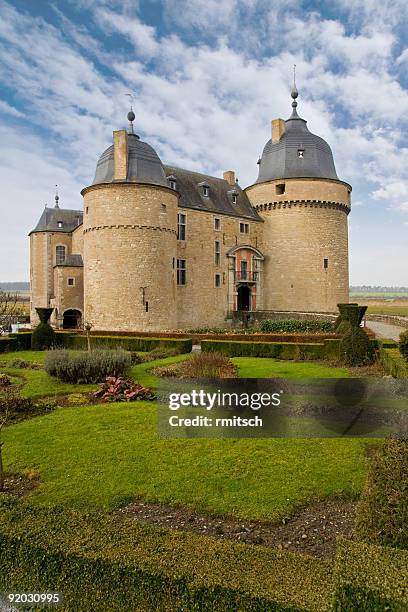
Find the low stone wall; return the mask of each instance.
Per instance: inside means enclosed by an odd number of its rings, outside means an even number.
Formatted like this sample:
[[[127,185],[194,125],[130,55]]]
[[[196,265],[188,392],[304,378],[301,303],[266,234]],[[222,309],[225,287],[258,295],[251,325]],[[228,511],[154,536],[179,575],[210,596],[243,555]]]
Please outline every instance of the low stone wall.
[[[406,317],[394,315],[381,315],[367,314],[365,317],[366,321],[374,321],[381,322],[386,324],[399,326],[403,328],[408,329],[408,318]]]

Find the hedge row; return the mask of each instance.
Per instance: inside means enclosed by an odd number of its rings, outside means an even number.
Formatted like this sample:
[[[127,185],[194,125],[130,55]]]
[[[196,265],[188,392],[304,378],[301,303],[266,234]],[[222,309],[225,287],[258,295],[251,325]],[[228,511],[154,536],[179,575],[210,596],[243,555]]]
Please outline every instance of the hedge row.
[[[64,602],[60,610],[122,611],[127,610],[199,610],[203,612],[232,610],[246,612],[275,611],[329,610],[333,589],[331,562],[284,551],[224,541],[184,532],[172,531],[138,523],[126,518],[95,513],[87,514],[71,511],[32,506],[3,497],[0,503],[0,591],[24,590],[39,592],[51,588],[64,593]]]
[[[117,336],[101,336],[91,335],[91,348],[122,348],[125,350],[147,352],[156,348],[176,350],[181,353],[189,353],[192,349],[192,338],[165,338],[143,337]],[[5,352],[24,350],[29,350],[31,347],[31,332],[21,332],[23,333],[11,334],[0,338],[0,353]],[[71,332],[63,332],[57,331],[56,336],[58,346],[73,349],[87,349],[87,338],[83,335],[76,335]]]
[[[355,532],[358,539],[373,544],[386,545],[398,548],[408,549],[408,439],[394,439],[387,440],[376,452],[373,458],[366,485],[358,505]]]
[[[380,361],[384,368],[387,373],[396,378],[408,378],[408,363],[398,349],[399,348],[386,348],[382,345],[379,352],[379,357]]]
[[[192,340],[184,338],[178,339],[142,337],[112,336],[98,336],[92,335],[90,340],[92,348],[121,348],[125,350],[147,352],[157,348],[177,350],[181,353],[189,353],[192,349]],[[86,336],[80,335],[73,335],[61,334],[65,347],[72,349],[87,349],[87,340]]]
[[[22,332],[20,333],[16,333],[5,336],[0,337],[0,353],[23,350],[29,350],[31,347],[31,332]]]
[[[259,327],[262,332],[312,332],[310,331],[319,332],[334,332],[334,323],[330,321],[314,320],[310,321],[304,320],[289,319],[283,320],[276,320],[266,319],[259,322]]]
[[[217,340],[202,340],[201,345],[202,351],[213,351],[220,352],[231,357],[247,356],[258,357],[271,357],[285,360],[300,359],[318,359],[325,356],[325,343],[298,343],[282,342],[278,343],[272,342],[227,341]],[[330,342],[336,342],[335,340]]]
[[[371,612],[396,611],[402,612],[408,609],[408,551],[373,545],[338,538],[336,555],[334,608],[337,612],[358,611]]]

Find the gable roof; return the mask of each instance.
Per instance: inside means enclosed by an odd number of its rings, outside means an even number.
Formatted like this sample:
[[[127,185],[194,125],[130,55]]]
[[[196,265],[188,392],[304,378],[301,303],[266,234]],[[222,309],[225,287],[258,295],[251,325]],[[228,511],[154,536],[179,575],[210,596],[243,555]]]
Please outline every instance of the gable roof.
[[[176,179],[176,189],[180,195],[179,205],[183,207],[215,213],[223,214],[236,217],[243,217],[262,222],[261,218],[251,205],[246,194],[238,184],[232,185],[223,179],[171,166],[165,165],[164,167],[167,177],[171,176]],[[204,196],[202,188],[203,184],[209,186],[209,196]],[[232,195],[237,195],[235,204],[234,205]]]
[[[35,228],[29,233],[40,232],[55,232],[70,233],[83,223],[83,211],[58,208],[45,208]],[[57,224],[62,223],[61,227]]]

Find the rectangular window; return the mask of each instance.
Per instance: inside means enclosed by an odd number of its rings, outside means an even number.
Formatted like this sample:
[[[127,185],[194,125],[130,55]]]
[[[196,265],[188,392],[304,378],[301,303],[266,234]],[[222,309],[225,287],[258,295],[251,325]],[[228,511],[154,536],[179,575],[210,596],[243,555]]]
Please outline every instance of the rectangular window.
[[[217,273],[216,275],[215,273],[215,287],[220,287],[221,285],[221,275]]]
[[[285,192],[285,185],[284,183],[282,184],[277,184],[275,188],[276,192],[276,195],[283,195]]]
[[[177,285],[186,285],[186,260],[182,259],[177,259]]]
[[[240,233],[243,233],[248,234],[249,232],[249,224],[247,223],[242,223],[241,221],[240,226]]]
[[[75,286],[75,278],[68,278],[68,286],[72,287]]]
[[[328,260],[326,257],[324,260],[324,269],[328,269]]]
[[[59,246],[56,246],[56,265],[60,265],[64,263],[65,262],[66,254],[66,247],[61,245],[57,245]]]
[[[58,228],[62,228],[63,224],[63,223],[62,221],[58,221],[57,224],[58,224]]]
[[[214,261],[216,266],[220,265],[221,253],[220,241],[215,241],[215,246]]]
[[[214,218],[214,230],[220,230],[221,228],[221,223],[220,218]]]
[[[181,241],[187,240],[186,239],[186,215],[179,212],[178,217],[178,228],[177,239]]]

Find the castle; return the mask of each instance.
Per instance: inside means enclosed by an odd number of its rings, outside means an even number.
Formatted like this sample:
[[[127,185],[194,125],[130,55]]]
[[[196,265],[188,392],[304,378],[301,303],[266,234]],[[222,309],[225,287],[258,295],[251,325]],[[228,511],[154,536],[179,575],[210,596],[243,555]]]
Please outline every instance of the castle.
[[[98,161],[93,183],[82,190],[84,211],[60,209],[57,195],[55,208],[45,208],[30,238],[31,322],[37,324],[36,307],[54,307],[52,322],[58,328],[73,328],[89,322],[94,330],[129,331],[154,331],[203,326],[225,326],[228,318],[239,312],[274,311],[335,312],[339,302],[348,302],[348,226],[351,186],[338,179],[330,147],[324,140],[308,131],[307,122],[297,114],[297,89],[292,89],[292,114],[288,120],[272,120],[272,133],[259,160],[259,174],[255,183],[242,190],[233,171],[225,171],[222,179],[163,164],[154,149],[133,132],[134,112],[128,113],[129,129],[113,131],[113,145],[106,149]]]

